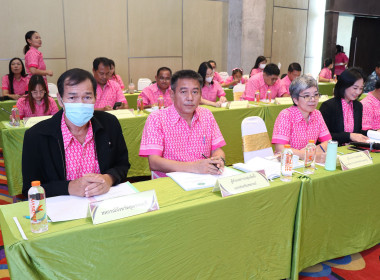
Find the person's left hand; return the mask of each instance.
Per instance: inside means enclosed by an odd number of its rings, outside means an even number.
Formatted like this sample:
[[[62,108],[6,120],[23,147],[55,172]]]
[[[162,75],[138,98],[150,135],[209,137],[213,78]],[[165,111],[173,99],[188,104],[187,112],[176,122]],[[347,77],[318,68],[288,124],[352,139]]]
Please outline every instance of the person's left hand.
[[[112,175],[104,174],[96,174],[90,173],[83,176],[87,178],[87,180],[91,182],[92,179],[94,179],[94,183],[90,183],[85,189],[85,196],[87,197],[91,197],[96,195],[100,195],[108,192],[110,188],[113,184],[113,180],[111,176]],[[98,183],[99,179],[102,179],[102,183]]]
[[[220,102],[223,103],[227,102],[227,100],[225,96],[221,96],[219,99]]]

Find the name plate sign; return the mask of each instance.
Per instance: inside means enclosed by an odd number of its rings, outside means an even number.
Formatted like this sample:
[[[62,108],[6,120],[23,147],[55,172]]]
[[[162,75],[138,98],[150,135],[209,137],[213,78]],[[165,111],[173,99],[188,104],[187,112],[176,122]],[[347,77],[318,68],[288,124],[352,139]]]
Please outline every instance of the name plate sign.
[[[119,109],[118,110],[114,110],[106,111],[111,114],[112,114],[118,118],[118,119],[122,119],[135,117],[134,110],[132,109]]]
[[[250,173],[245,173],[233,176],[221,178],[222,179],[217,180],[216,184],[214,187],[213,192],[221,191],[222,197],[225,197],[240,193],[242,193],[253,190],[258,189],[269,186],[269,183],[266,177],[262,174],[258,172],[248,172]]]
[[[89,214],[92,218],[93,224],[99,224],[123,218],[140,214],[157,210],[159,209],[159,206],[156,195],[155,190],[148,190],[150,191],[140,192],[128,195],[112,198],[106,200],[90,202],[88,210]]]
[[[248,108],[249,106],[249,101],[247,100],[243,101],[231,101],[229,104],[228,108],[231,109],[235,109]]]
[[[282,105],[293,105],[293,102],[291,97],[278,97],[280,98],[275,98],[275,104]]]
[[[355,168],[371,164],[373,163],[370,155],[368,151],[360,151],[362,152],[358,152],[339,156],[339,160],[343,171],[345,170],[349,170]]]

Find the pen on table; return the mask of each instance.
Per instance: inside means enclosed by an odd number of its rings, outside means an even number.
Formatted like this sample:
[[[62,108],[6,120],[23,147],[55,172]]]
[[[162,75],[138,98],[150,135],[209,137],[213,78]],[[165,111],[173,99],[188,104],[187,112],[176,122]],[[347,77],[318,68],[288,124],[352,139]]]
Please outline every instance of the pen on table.
[[[323,152],[324,153],[326,153],[322,146],[320,144],[319,146]]]
[[[22,216],[25,218],[30,220],[30,216]],[[48,221],[48,222],[52,222],[49,218]]]
[[[212,163],[212,165],[213,165],[222,173],[223,173],[221,169],[218,167],[217,168],[217,164]],[[209,159],[205,156],[202,152],[202,156],[206,159]]]

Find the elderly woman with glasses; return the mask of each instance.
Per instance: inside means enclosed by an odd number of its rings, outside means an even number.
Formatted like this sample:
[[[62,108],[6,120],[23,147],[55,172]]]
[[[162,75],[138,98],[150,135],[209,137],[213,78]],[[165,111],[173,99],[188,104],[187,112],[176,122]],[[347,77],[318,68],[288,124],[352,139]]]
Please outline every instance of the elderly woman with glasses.
[[[357,142],[364,142],[369,139],[366,135],[367,131],[362,130],[363,105],[357,100],[363,91],[364,80],[364,76],[360,68],[351,68],[346,70],[339,76],[338,81],[334,89],[334,98],[331,99],[322,103],[320,110],[332,136],[333,140],[337,140],[339,145],[343,145],[352,141]]]
[[[16,105],[19,111],[20,117],[22,119],[26,117],[32,117],[41,116],[52,115],[58,112],[58,108],[56,103],[53,98],[49,97],[47,91],[46,84],[43,76],[39,75],[33,75],[30,79],[28,86],[28,93],[25,97],[19,98]]]
[[[290,144],[291,147],[294,154],[299,156],[302,159],[304,159],[304,149],[310,140],[319,141],[320,145],[323,149],[317,149],[317,155],[323,152],[327,147],[327,142],[332,138],[320,112],[316,109],[320,95],[318,91],[317,81],[312,77],[308,75],[303,75],[293,80],[289,88],[290,94],[294,104],[295,105],[281,111],[276,120],[274,127],[272,138],[272,144],[275,144],[275,148],[276,152],[282,152],[285,144]]]

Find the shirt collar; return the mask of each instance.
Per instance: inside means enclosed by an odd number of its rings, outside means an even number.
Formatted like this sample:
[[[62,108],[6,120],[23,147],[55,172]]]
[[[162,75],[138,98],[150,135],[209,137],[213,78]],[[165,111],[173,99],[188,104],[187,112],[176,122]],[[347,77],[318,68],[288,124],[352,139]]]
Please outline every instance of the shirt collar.
[[[170,122],[175,123],[179,122],[182,118],[184,120],[178,113],[174,105],[174,104],[168,107],[168,109],[170,118]],[[192,123],[198,120],[199,118],[199,109],[200,111],[199,105],[194,112],[192,120]]]
[[[61,127],[62,134],[64,146],[64,150],[68,149],[67,148],[74,139],[74,137],[68,128],[64,118],[64,114],[62,114]],[[83,144],[84,145],[93,139],[93,133],[91,121],[89,121],[89,125],[85,140]]]
[[[291,113],[295,114],[294,115],[294,121],[298,123],[299,122],[306,121],[302,115],[298,107],[299,106],[293,106],[289,109],[291,109]],[[309,123],[313,121],[314,121],[315,115],[315,110],[309,114],[309,118],[308,121]]]

